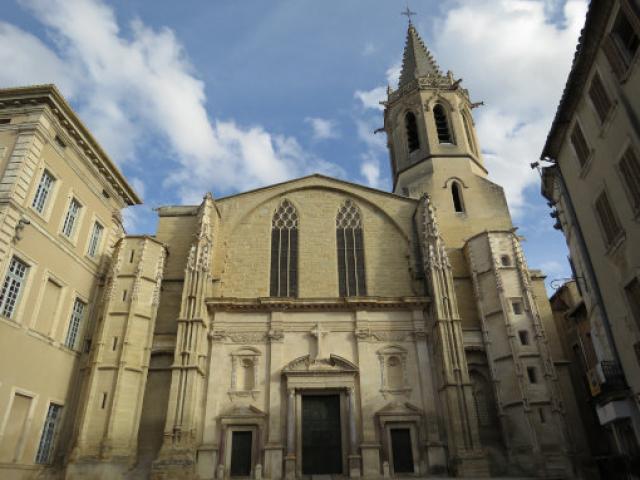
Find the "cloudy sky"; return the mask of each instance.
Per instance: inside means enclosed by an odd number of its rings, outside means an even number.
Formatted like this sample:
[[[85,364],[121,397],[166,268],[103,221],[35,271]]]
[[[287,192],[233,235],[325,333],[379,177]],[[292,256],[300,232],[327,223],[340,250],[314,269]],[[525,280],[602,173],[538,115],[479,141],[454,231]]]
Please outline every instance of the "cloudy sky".
[[[152,233],[155,229],[154,207],[165,204],[198,203],[206,190],[220,196],[315,172],[390,190],[388,157],[383,136],[371,133],[383,123],[379,104],[387,85],[397,81],[406,31],[406,18],[399,15],[406,2],[399,0],[4,0],[0,16],[0,87],[55,82],[100,142],[145,200],[145,205],[125,212],[129,232]],[[569,276],[563,237],[554,230],[539,189],[539,178],[527,165],[538,158],[564,85],[586,10],[587,0],[410,0],[416,26],[442,68],[462,77],[474,100],[486,103],[474,112],[482,150],[492,179],[505,187],[514,219],[524,237],[530,267],[545,269],[549,280]]]

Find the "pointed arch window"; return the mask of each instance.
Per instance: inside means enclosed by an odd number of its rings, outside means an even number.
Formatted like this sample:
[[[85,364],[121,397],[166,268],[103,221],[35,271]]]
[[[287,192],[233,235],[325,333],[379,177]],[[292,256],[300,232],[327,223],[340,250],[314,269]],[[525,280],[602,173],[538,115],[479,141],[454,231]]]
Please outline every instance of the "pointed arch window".
[[[461,188],[459,182],[453,181],[451,185],[451,191],[454,208],[455,212],[459,213],[463,213],[465,212]]]
[[[414,113],[409,111],[405,116],[405,123],[407,134],[407,139],[409,152],[417,151],[420,147],[420,143],[419,139],[417,121]]]
[[[451,131],[447,114],[445,108],[440,104],[436,104],[433,110],[434,118],[436,126],[438,138],[439,143],[446,143],[450,144],[453,143]]]
[[[464,112],[462,116],[463,118],[463,122],[468,143],[470,150],[476,155],[478,154],[477,147],[473,135],[472,124],[470,116],[468,112]]]
[[[354,296],[366,296],[366,290],[363,239],[363,231],[360,210],[351,200],[346,200],[339,210],[336,219],[337,254],[339,279],[339,293],[341,297]]]
[[[271,254],[270,295],[274,297],[297,297],[298,226],[298,217],[296,209],[289,201],[284,199],[275,212],[272,221]]]

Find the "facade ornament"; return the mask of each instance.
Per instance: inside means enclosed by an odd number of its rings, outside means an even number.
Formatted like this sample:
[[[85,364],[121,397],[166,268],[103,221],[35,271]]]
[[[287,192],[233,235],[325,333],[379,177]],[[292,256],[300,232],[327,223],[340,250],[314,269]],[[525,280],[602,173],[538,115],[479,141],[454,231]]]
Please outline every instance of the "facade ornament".
[[[209,333],[209,337],[212,341],[217,342],[221,342],[225,340],[226,336],[227,336],[226,331],[222,330],[215,330]]]
[[[319,360],[325,358],[324,344],[325,340],[324,339],[330,332],[326,330],[323,330],[320,324],[316,324],[314,328],[309,332],[311,336],[315,338],[317,347],[316,350],[316,354],[314,360]]]
[[[163,279],[164,265],[166,258],[166,249],[167,248],[163,247],[160,254],[156,267],[156,273],[154,290],[152,298],[152,305],[155,306],[159,305],[162,280]]]
[[[272,342],[279,342],[283,341],[284,337],[284,333],[282,329],[270,329],[267,333],[267,338]]]

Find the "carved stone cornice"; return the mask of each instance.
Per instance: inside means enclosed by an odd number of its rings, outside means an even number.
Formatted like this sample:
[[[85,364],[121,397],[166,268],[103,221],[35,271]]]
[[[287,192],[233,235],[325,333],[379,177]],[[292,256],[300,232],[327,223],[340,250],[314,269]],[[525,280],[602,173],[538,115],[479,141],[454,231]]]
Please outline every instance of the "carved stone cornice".
[[[352,311],[361,309],[374,310],[396,309],[407,310],[413,310],[417,308],[426,308],[430,303],[430,297],[361,297],[335,298],[274,298],[270,297],[252,298],[222,297],[210,297],[205,300],[210,311],[263,311],[286,310],[296,311],[305,310],[333,310]]]
[[[118,194],[127,205],[141,204],[141,200],[128,183],[123,175],[93,137],[54,85],[37,85],[33,86],[4,89],[0,92],[0,110],[22,108],[33,108],[38,105],[47,105],[50,111],[79,149]]]

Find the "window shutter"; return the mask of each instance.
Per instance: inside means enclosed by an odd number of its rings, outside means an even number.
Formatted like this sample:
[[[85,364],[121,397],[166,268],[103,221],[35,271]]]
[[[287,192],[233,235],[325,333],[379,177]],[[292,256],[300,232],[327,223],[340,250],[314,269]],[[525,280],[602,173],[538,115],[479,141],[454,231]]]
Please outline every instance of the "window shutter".
[[[627,65],[617,45],[613,34],[609,34],[604,43],[604,51],[607,58],[612,68],[614,73],[618,78],[619,80],[623,78],[627,70]]]
[[[632,26],[638,35],[640,36],[640,6],[636,0],[621,0],[621,7],[629,22]]]
[[[622,232],[621,227],[610,204],[609,199],[604,191],[597,200],[595,206],[603,229],[607,246],[608,246],[614,243]]]
[[[571,134],[571,142],[573,146],[581,166],[584,166],[588,159],[590,153],[588,145],[581,129],[578,123],[576,123]]]
[[[627,187],[632,200],[632,205],[634,209],[640,208],[640,164],[634,150],[630,147],[629,147],[623,156],[619,166],[622,178]]]
[[[593,78],[589,91],[589,96],[594,106],[599,118],[600,122],[604,122],[611,108],[611,102],[607,94],[599,74],[596,72]]]

